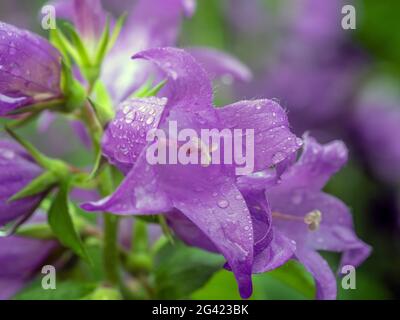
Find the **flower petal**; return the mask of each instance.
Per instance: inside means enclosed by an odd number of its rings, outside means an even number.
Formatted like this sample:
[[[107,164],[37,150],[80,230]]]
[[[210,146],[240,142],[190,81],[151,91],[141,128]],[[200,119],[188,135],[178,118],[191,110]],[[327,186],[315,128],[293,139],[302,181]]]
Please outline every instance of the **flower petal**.
[[[289,129],[289,125],[285,111],[274,100],[256,100],[252,101],[242,101],[217,109],[217,113],[224,126],[231,129],[254,130],[254,166],[254,171],[259,171],[275,164],[279,163],[295,151],[302,145],[302,141],[295,136]]]
[[[161,69],[168,77],[167,89],[169,89],[169,102],[166,107],[168,111],[173,108],[173,112],[196,112],[197,115],[209,119],[212,108],[212,86],[206,72],[194,58],[190,54],[183,50],[175,48],[156,48],[140,52],[133,57],[133,59],[143,59],[151,61]]]
[[[123,102],[118,108],[115,118],[110,122],[104,135],[102,144],[103,148],[103,153],[111,163],[117,167],[126,174],[131,169],[147,143],[146,138],[148,131],[158,126],[167,101],[167,99],[163,98],[150,97],[141,99],[129,99]]]
[[[322,300],[332,300],[336,299],[337,290],[336,283],[336,279],[330,268],[328,264],[317,252],[309,250],[296,250],[296,256],[300,263],[302,263],[305,267],[312,275],[315,280],[317,290],[316,294],[316,298]]]
[[[183,192],[174,195],[174,207],[180,211],[210,239],[220,253],[224,255],[230,267],[233,271],[239,285],[239,290],[242,297],[247,298],[251,295],[252,289],[251,275],[253,259],[253,229],[250,215],[245,202],[237,188],[231,182],[213,181],[208,181],[208,183],[204,180],[200,187],[199,183],[196,187],[196,195],[190,192]]]
[[[57,18],[60,18],[72,21],[81,35],[89,45],[95,45],[100,37],[105,26],[107,12],[103,8],[100,0],[59,0],[49,3],[55,7],[57,14]]]
[[[91,202],[80,205],[85,211],[105,211],[122,215],[145,214],[158,214],[161,212],[166,212],[172,209],[171,203],[165,193],[157,183],[156,178],[156,174],[154,168],[147,163],[145,152],[141,154],[135,165],[117,189],[113,194],[97,202]]]
[[[304,187],[320,190],[332,176],[335,173],[347,162],[348,156],[348,152],[344,143],[340,141],[336,141],[323,145],[319,144],[313,137],[305,136],[304,150],[299,160],[282,175],[282,180],[284,180],[286,186],[299,187],[306,186]]]
[[[248,82],[252,79],[252,74],[249,68],[241,62],[234,57],[228,54],[218,50],[210,48],[202,47],[194,47],[186,49],[197,61],[201,63],[208,73],[211,79],[219,78],[230,80],[236,80]]]
[[[40,265],[55,247],[55,242],[51,241],[44,241],[14,236],[13,236],[11,237],[0,238],[0,262],[1,266],[0,275],[0,300],[9,299],[23,287],[30,278],[33,273]]]
[[[255,256],[253,267],[253,273],[263,273],[278,268],[284,264],[293,257],[296,249],[296,245],[294,241],[289,239],[282,233],[278,231],[280,230],[273,229],[273,238],[269,245],[261,252]]]
[[[55,48],[43,38],[0,21],[0,115],[3,116],[10,112],[33,103],[41,102],[56,98],[61,96],[60,85],[61,56]]]
[[[0,140],[0,226],[1,226],[15,219],[29,215],[34,211],[42,199],[42,195],[38,195],[11,202],[8,201],[10,197],[19,191],[29,183],[33,179],[42,173],[42,169],[29,159],[29,155],[16,144],[7,140]]]

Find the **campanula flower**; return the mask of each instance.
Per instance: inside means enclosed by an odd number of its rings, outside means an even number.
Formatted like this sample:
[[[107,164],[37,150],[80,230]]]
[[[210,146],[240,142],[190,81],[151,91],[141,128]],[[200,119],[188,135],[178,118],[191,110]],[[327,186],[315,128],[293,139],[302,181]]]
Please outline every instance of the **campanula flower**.
[[[19,29],[6,23],[0,22],[0,116],[5,116],[9,113],[14,112],[24,107],[35,104],[44,103],[61,97],[62,93],[60,88],[61,70],[61,57],[58,51],[45,39],[28,31]]]
[[[8,200],[16,193],[21,190],[35,178],[39,176],[44,171],[31,158],[28,153],[15,143],[1,138],[0,143],[0,227],[12,221],[20,218],[22,219],[32,214],[39,204],[44,195],[41,194],[13,201]]]
[[[277,179],[275,184],[271,184],[269,175],[257,177],[243,177],[239,183],[241,189],[259,189],[254,180],[265,181],[265,199],[269,204],[272,214],[272,224],[274,228],[296,243],[296,249],[293,256],[312,274],[316,282],[317,292],[317,299],[336,299],[336,279],[327,262],[318,254],[318,250],[342,252],[341,266],[350,265],[356,267],[364,261],[370,253],[371,249],[368,245],[358,239],[354,231],[352,219],[350,211],[344,203],[335,197],[324,193],[322,189],[333,174],[339,170],[347,160],[347,150],[343,142],[337,141],[324,145],[318,144],[313,138],[306,136],[303,153],[297,162],[294,162],[295,158],[286,162],[284,171]]]
[[[400,108],[398,100],[391,99],[388,94],[384,97],[372,97],[364,99],[358,105],[354,112],[352,123],[352,128],[359,146],[369,165],[380,179],[389,183],[396,185],[400,180],[400,142],[398,138],[400,133]]]
[[[103,146],[105,155],[111,162],[128,174],[114,194],[96,203],[83,204],[83,208],[89,211],[98,211],[102,210],[118,214],[155,214],[179,211],[200,229],[226,259],[229,266],[236,276],[242,297],[248,297],[251,293],[251,275],[254,256],[253,247],[253,227],[251,221],[251,216],[243,197],[235,184],[235,172],[232,165],[217,164],[203,165],[164,164],[150,165],[147,160],[147,151],[146,132],[152,128],[159,128],[166,132],[171,122],[176,122],[178,130],[190,128],[197,132],[206,128],[254,129],[255,148],[254,155],[254,170],[261,170],[279,162],[299,148],[301,142],[290,132],[285,112],[276,102],[268,100],[242,101],[222,108],[214,108],[212,101],[212,87],[206,71],[196,61],[192,56],[183,50],[172,48],[158,48],[141,52],[133,57],[151,61],[163,71],[168,79],[166,90],[167,98],[130,99],[120,105],[116,117],[110,124],[105,135]],[[193,150],[210,156],[210,149],[201,143],[193,143]],[[169,135],[166,140],[167,145],[174,137]]]
[[[46,259],[57,246],[57,242],[53,241],[33,239],[31,238],[19,236],[11,236],[7,237],[0,237],[0,262],[1,266],[0,273],[0,300],[10,299],[22,288],[29,282],[37,269],[39,269]],[[26,224],[31,226],[36,223],[40,223],[45,220],[45,215],[36,215]]]

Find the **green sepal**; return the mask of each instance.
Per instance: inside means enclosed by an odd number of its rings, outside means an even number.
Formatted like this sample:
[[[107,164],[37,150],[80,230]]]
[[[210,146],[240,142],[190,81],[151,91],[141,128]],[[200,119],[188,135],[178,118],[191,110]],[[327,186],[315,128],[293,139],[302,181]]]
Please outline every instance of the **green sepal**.
[[[145,97],[147,97],[156,96],[159,92],[165,85],[167,83],[168,79],[165,79],[159,83],[152,88],[147,92]]]
[[[118,19],[115,24],[113,31],[108,43],[107,52],[111,50],[113,47],[119,35],[128,15],[127,12],[124,12]]]
[[[174,243],[174,239],[171,231],[165,218],[165,216],[160,214],[159,216],[158,214],[158,220],[161,228],[165,236],[169,241],[169,242],[173,244]]]
[[[73,44],[72,44],[76,50],[76,51],[79,56],[79,61],[76,62],[83,66],[88,66],[91,64],[90,57],[86,49],[84,42],[71,24],[67,22],[66,21],[63,25],[67,30],[72,40]]]
[[[53,44],[54,45],[58,48],[66,59],[69,66],[71,65],[71,63],[68,57],[68,55],[72,57],[77,63],[79,65],[83,65],[83,62],[81,57],[79,53],[74,46],[68,39],[65,35],[61,30],[62,29],[58,28],[51,31],[51,35],[50,38]]]
[[[106,20],[106,24],[98,44],[94,61],[94,65],[96,66],[100,66],[104,58],[107,53],[108,45],[110,37],[110,22],[109,15]]]
[[[90,98],[88,99],[95,111],[98,117],[101,124],[105,125],[115,117],[115,113],[112,100],[103,82],[97,81],[95,84]]]
[[[146,83],[141,86],[137,91],[133,93],[132,97],[141,98],[156,96],[159,92],[165,85],[169,79],[165,79],[156,85],[152,86],[153,81],[151,78],[146,81]]]
[[[78,255],[90,263],[90,259],[83,244],[73,220],[71,212],[71,204],[70,206],[68,195],[70,187],[70,181],[64,181],[60,186],[59,190],[52,203],[48,213],[48,221],[52,230],[61,243],[65,246],[71,249]]]
[[[23,237],[34,238],[34,239],[47,240],[53,239],[56,237],[55,236],[49,224],[45,223],[40,223],[42,224],[24,224],[19,227],[15,233],[15,235]]]
[[[59,179],[54,173],[50,171],[46,171],[34,179],[27,185],[21,190],[15,194],[8,200],[9,202],[18,200],[45,192],[49,190],[56,184]]]
[[[79,81],[76,80],[73,76],[71,68],[64,62],[62,62],[62,90],[64,94],[65,98],[64,108],[66,112],[71,112],[78,108],[81,108],[86,100],[87,96],[86,90]]]

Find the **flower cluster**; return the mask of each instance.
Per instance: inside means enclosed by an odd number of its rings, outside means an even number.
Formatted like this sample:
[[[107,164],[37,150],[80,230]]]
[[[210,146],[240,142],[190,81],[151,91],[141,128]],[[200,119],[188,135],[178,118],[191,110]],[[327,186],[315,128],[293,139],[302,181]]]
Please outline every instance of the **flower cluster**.
[[[356,237],[349,208],[337,198],[321,191],[328,181],[347,161],[347,148],[340,140],[322,145],[309,135],[298,137],[291,131],[286,111],[274,100],[264,99],[246,100],[220,107],[214,105],[212,79],[226,76],[241,81],[250,81],[251,74],[247,67],[231,56],[214,49],[203,48],[175,49],[181,19],[194,13],[196,1],[172,0],[139,0],[130,10],[125,22],[123,17],[115,21],[109,18],[98,0],[71,1],[57,1],[53,4],[62,18],[71,22],[51,33],[51,43],[39,36],[0,22],[0,116],[8,118],[7,131],[19,144],[8,139],[0,140],[0,223],[8,237],[0,238],[0,264],[5,267],[0,272],[0,297],[5,298],[13,295],[55,249],[71,250],[82,259],[88,259],[87,240],[93,238],[104,243],[105,282],[117,289],[128,279],[120,274],[123,267],[135,277],[137,270],[150,268],[140,248],[143,240],[140,236],[144,220],[160,215],[159,223],[166,234],[171,233],[188,245],[216,253],[225,259],[224,268],[233,272],[242,298],[249,298],[252,293],[252,274],[265,272],[278,268],[292,258],[300,263],[314,276],[318,299],[336,299],[336,278],[327,262],[319,255],[318,250],[342,252],[341,265],[359,266],[370,254],[370,247]],[[197,134],[204,129],[237,131],[254,134],[254,173],[238,176],[231,163],[173,164],[150,164],[147,157],[150,148],[149,135],[155,129],[167,130],[170,122],[176,123],[178,130],[190,129]],[[91,172],[45,156],[14,131],[39,115],[62,113],[80,124],[76,131],[90,136],[96,159]],[[125,252],[127,247],[118,245],[118,216],[137,216],[134,228],[137,232],[133,245],[136,255],[128,255],[125,265],[120,261],[118,250]],[[215,147],[197,139],[190,142],[186,155],[198,153],[211,158]],[[103,196],[102,200],[92,201],[81,189],[93,189]],[[104,213],[101,223],[94,223],[87,218],[92,211]],[[79,194],[83,214],[70,198]],[[175,137],[168,133],[161,143],[170,146]],[[42,209],[48,210],[48,225],[42,218]],[[32,225],[39,224],[46,234],[38,232]],[[249,145],[242,144],[240,150],[250,152]],[[124,177],[120,185],[118,177],[121,173]],[[221,152],[227,151],[227,145],[222,145]],[[52,259],[59,260],[59,255],[52,255]],[[36,215],[24,223],[35,211]],[[305,24],[300,30],[308,31]],[[121,232],[125,225],[121,219]]]

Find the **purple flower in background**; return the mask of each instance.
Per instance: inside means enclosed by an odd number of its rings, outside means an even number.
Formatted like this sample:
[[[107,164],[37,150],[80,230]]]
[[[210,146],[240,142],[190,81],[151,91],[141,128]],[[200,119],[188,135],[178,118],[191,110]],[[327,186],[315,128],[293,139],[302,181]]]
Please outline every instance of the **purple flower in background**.
[[[356,136],[356,141],[359,145],[369,164],[379,178],[395,185],[400,182],[400,107],[398,102],[390,101],[385,101],[385,99],[380,99],[375,101],[371,100],[360,103],[354,112],[352,126]]]
[[[55,241],[49,241],[26,238],[18,236],[11,236],[9,237],[0,237],[0,300],[4,300],[12,298],[32,277],[36,271],[56,247],[57,245]],[[44,219],[35,215],[35,217],[28,224],[40,223]]]
[[[156,64],[168,77],[167,90],[168,98],[133,99],[122,103],[113,122],[108,127],[103,144],[105,156],[128,175],[113,195],[97,203],[84,204],[83,208],[89,211],[106,211],[118,214],[154,214],[179,211],[202,231],[225,258],[236,276],[242,297],[248,297],[251,293],[251,276],[253,261],[253,232],[250,213],[240,192],[235,185],[235,175],[232,165],[150,165],[146,158],[146,132],[152,128],[159,128],[166,132],[170,121],[176,121],[178,129],[190,128],[199,133],[201,129],[208,128],[254,129],[255,133],[256,149],[254,155],[255,170],[260,170],[278,163],[299,148],[301,144],[289,130],[286,114],[278,104],[269,100],[243,101],[221,108],[214,108],[212,101],[212,87],[206,72],[191,55],[182,50],[171,48],[157,48],[138,53],[135,57],[149,60]],[[211,151],[200,144],[195,147],[197,151],[209,153]],[[170,135],[166,140],[174,138]]]
[[[23,107],[34,104],[56,99],[62,95],[60,85],[61,56],[57,50],[45,39],[28,31],[19,29],[11,25],[0,22],[0,116],[4,116]]]
[[[33,213],[43,197],[43,195],[37,195],[14,201],[8,202],[9,198],[22,189],[35,178],[40,175],[43,171],[20,146],[11,141],[2,139],[0,143],[0,227],[18,218],[24,218]]]
[[[296,243],[295,258],[300,261],[313,276],[316,282],[318,299],[336,299],[336,281],[335,277],[326,261],[318,254],[316,250],[342,252],[341,266],[346,265],[358,266],[367,258],[371,251],[370,247],[358,239],[353,229],[353,223],[349,209],[338,199],[321,191],[324,186],[331,176],[341,168],[347,159],[347,150],[344,144],[338,141],[323,145],[318,144],[313,138],[306,136],[304,150],[297,163],[289,160],[284,164],[286,168],[275,184],[271,186],[270,177],[241,178],[239,184],[240,188],[251,190],[259,187],[253,182],[258,179],[265,182],[265,196],[270,206],[272,213],[272,223],[274,228]]]
[[[57,18],[60,18],[72,21],[80,35],[84,40],[90,51],[94,50],[105,26],[106,18],[106,12],[104,11],[100,0],[60,0],[50,3],[56,8]]]

